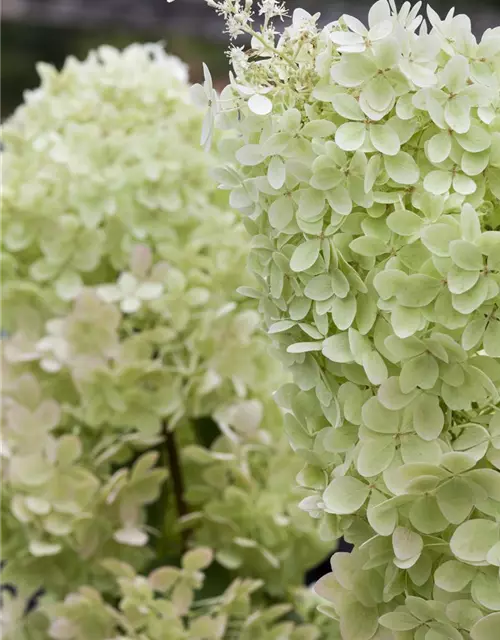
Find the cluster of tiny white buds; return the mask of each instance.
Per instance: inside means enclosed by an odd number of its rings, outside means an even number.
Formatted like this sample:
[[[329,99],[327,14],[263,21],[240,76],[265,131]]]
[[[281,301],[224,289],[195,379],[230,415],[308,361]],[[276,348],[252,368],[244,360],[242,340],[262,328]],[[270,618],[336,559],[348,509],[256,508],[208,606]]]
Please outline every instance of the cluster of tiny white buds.
[[[278,17],[282,19],[289,14],[284,3],[280,3],[275,0],[262,0],[259,5],[259,15],[264,15],[266,20],[266,21],[274,17]]]
[[[239,47],[233,46],[228,50],[227,54],[233,68],[237,74],[242,73],[248,68],[248,60],[247,56],[243,47]]]
[[[232,39],[248,31],[250,23],[252,22],[252,0],[245,0],[244,7],[240,0],[206,0],[207,4],[215,10],[217,14],[222,16],[226,23],[226,31]]]

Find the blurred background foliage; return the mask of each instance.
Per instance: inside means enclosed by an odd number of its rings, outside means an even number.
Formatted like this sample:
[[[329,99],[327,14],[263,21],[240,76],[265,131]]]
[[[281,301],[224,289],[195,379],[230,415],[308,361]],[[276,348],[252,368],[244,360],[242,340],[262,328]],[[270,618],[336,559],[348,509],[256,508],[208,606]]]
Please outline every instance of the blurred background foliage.
[[[170,4],[163,0],[4,0],[2,8],[2,86],[1,109],[2,119],[6,118],[22,100],[23,91],[38,85],[35,63],[42,60],[60,67],[68,54],[83,59],[91,48],[107,43],[121,48],[133,42],[164,41],[170,53],[177,55],[190,65],[192,82],[200,80],[202,60],[206,62],[213,72],[219,87],[224,85],[227,77],[226,40],[221,31],[222,23],[203,0],[177,0]],[[434,0],[430,3],[442,17],[454,5],[457,13],[466,12],[471,18],[475,34],[480,35],[486,28],[500,25],[500,0]],[[286,0],[290,10],[299,5],[312,12],[321,11],[323,23],[335,20],[344,12],[364,19],[372,0]]]
[[[157,29],[105,28],[97,26],[93,29],[50,25],[33,24],[12,21],[2,24],[2,96],[1,101],[2,119],[8,116],[22,100],[23,91],[38,86],[38,79],[35,66],[38,61],[48,62],[60,68],[68,54],[81,59],[85,58],[88,52],[102,44],[107,44],[120,48],[134,42],[164,41],[169,52],[178,56],[189,64],[192,82],[200,80],[202,61],[206,62],[220,76],[224,75],[227,59],[222,45],[207,38],[190,36],[182,33],[160,34]]]

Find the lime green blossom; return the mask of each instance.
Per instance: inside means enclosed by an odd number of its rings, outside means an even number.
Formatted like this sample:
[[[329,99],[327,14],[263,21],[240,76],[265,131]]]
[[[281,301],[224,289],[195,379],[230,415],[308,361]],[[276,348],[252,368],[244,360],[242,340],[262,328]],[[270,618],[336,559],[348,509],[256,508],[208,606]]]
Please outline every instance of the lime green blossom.
[[[123,313],[133,313],[139,310],[143,302],[160,298],[164,290],[162,280],[168,273],[168,263],[158,263],[150,275],[152,259],[152,253],[148,246],[138,245],[134,248],[131,260],[131,272],[123,272],[119,277],[116,285],[102,285],[97,288],[97,295],[106,302],[120,302],[120,307]]]
[[[307,493],[300,506],[319,522],[322,535],[343,536],[355,545],[354,553],[333,556],[333,572],[318,582],[317,592],[329,602],[321,608],[339,622],[344,640],[469,638],[492,640],[500,635],[499,565],[500,527],[499,401],[500,397],[500,110],[500,28],[488,29],[479,41],[472,35],[470,19],[451,10],[444,20],[428,7],[428,26],[416,5],[405,2],[398,12],[393,0],[378,0],[369,11],[368,27],[349,15],[321,28],[317,16],[298,8],[280,35],[271,24],[271,7],[261,29],[253,26],[252,2],[207,0],[225,20],[231,37],[244,32],[251,37],[251,50],[230,49],[234,72],[214,111],[217,127],[237,129],[239,137],[219,145],[225,164],[216,174],[253,238],[249,264],[259,284],[240,291],[260,300],[260,310],[294,380],[278,393],[290,442],[305,465],[297,479]]]
[[[2,609],[0,613],[0,629],[5,640],[46,640],[48,636],[49,622],[45,614],[38,609],[26,612],[26,599],[19,593],[13,594],[10,590],[4,589],[2,592]]]
[[[225,638],[238,638],[242,640],[276,640],[280,638],[294,640],[316,640],[320,634],[311,624],[296,624],[282,619],[289,609],[288,605],[277,605],[262,608],[256,605],[254,593],[261,587],[260,581],[236,579],[219,598],[204,600],[194,600],[195,594],[202,586],[205,579],[204,570],[212,561],[211,550],[202,546],[187,552],[183,557],[181,567],[165,566],[157,568],[147,576],[137,575],[129,565],[112,559],[104,563],[106,568],[114,575],[119,587],[119,601],[116,607],[106,603],[97,590],[83,586],[78,592],[69,594],[64,602],[48,608],[51,621],[47,636],[56,640],[106,640],[111,637],[126,640],[145,638],[152,640],[184,640],[190,638],[200,640],[221,640]]]
[[[186,68],[179,60],[168,55],[157,45],[131,45],[123,54],[109,47],[102,47],[82,63],[69,57],[61,73],[47,65],[38,65],[42,83],[38,89],[27,93],[26,104],[19,108],[3,131],[5,149],[4,244],[15,262],[19,276],[33,278],[45,290],[53,287],[60,299],[74,299],[83,285],[109,282],[109,269],[122,270],[128,262],[132,246],[155,235],[156,243],[167,234],[160,211],[168,213],[172,220],[182,221],[188,210],[193,215],[213,191],[207,176],[211,162],[188,143],[196,137],[192,123],[199,118],[198,111],[189,105]]]
[[[222,409],[215,416],[223,433],[209,450],[193,445],[186,447],[183,452],[191,482],[186,495],[197,510],[185,517],[187,524],[198,520],[204,524],[193,534],[199,542],[221,550],[215,555],[219,563],[230,569],[241,568],[247,576],[265,577],[267,590],[279,593],[283,584],[300,584],[303,570],[312,554],[317,559],[321,558],[322,542],[312,539],[310,519],[297,507],[298,497],[290,480],[301,470],[300,460],[291,458],[286,438],[279,435],[268,421],[279,423],[279,413],[277,409],[252,400],[238,402]]]
[[[26,101],[4,126],[4,299],[8,337],[4,341],[4,423],[2,441],[4,499],[2,503],[3,557],[7,563],[1,578],[16,585],[24,598],[43,586],[48,603],[66,596],[45,637],[90,640],[128,638],[222,638],[228,628],[245,629],[240,638],[311,640],[318,635],[309,627],[303,632],[289,621],[274,623],[286,610],[267,608],[270,594],[291,599],[307,568],[320,560],[330,543],[317,539],[317,524],[295,506],[294,479],[300,467],[282,435],[282,415],[271,395],[288,377],[270,353],[270,343],[262,331],[256,303],[235,292],[243,280],[249,288],[256,284],[246,267],[250,238],[209,175],[219,160],[197,147],[204,113],[191,104],[185,66],[156,45],[132,46],[121,52],[103,46],[82,62],[69,58],[60,72],[41,64],[41,87],[27,94]],[[210,545],[219,562],[241,577],[205,615],[190,602],[203,576],[187,566],[197,557],[188,555],[183,570],[156,571],[154,580],[172,582],[157,590],[168,594],[158,599],[147,579],[136,574],[180,555],[180,546]],[[173,445],[182,469],[186,514],[175,504],[176,482],[169,446]],[[250,606],[249,596],[258,583],[244,576],[264,581],[260,607]],[[227,512],[220,500],[239,492],[238,510]],[[117,585],[106,568],[120,567],[120,561],[128,564]],[[115,610],[106,601],[118,594],[123,606]],[[217,494],[202,492],[208,482]]]

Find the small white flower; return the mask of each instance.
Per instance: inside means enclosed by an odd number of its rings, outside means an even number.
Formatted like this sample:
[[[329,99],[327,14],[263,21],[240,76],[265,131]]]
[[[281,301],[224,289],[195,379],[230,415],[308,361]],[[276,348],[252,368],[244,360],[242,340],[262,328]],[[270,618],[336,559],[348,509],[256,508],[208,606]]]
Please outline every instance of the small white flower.
[[[148,535],[141,529],[137,527],[127,526],[113,533],[113,538],[118,542],[125,545],[137,547],[142,547],[147,543],[148,539]]]
[[[316,23],[320,16],[319,12],[313,15],[301,8],[294,9],[292,16],[292,23],[286,30],[287,36],[294,39],[304,33],[313,33],[316,29]]]
[[[250,87],[235,83],[233,85],[241,96],[248,98],[248,107],[253,114],[262,116],[267,115],[272,112],[273,106],[272,101],[265,95],[272,90],[272,87]]]
[[[338,45],[338,51],[344,53],[362,53],[373,43],[382,40],[391,34],[393,30],[393,24],[391,20],[384,20],[373,24],[369,30],[356,18],[349,15],[345,15],[341,17],[351,31],[335,31],[330,34],[330,38],[334,44]]]
[[[450,56],[452,56],[467,49],[468,45],[474,44],[475,40],[471,32],[471,22],[469,17],[462,14],[455,16],[453,8],[449,11],[444,20],[441,20],[438,14],[428,4],[427,9],[427,17],[433,28],[433,30],[439,37],[442,50]]]
[[[27,334],[21,331],[19,331],[10,338],[9,338],[4,347],[4,355],[6,360],[11,363],[17,363],[28,362],[36,360],[39,358],[39,353],[37,349],[36,344]]]
[[[103,301],[111,303],[119,302],[122,312],[128,314],[138,312],[145,301],[150,301],[159,298],[163,292],[163,284],[156,282],[146,281],[142,282],[132,274],[128,272],[123,272],[115,285],[103,285],[97,288],[97,294]]]
[[[69,346],[64,334],[64,320],[60,319],[55,319],[48,322],[46,326],[48,335],[39,340],[36,344],[36,349],[40,356],[40,367],[47,372],[51,373],[55,373],[61,370],[69,358]]]
[[[280,3],[276,0],[262,0],[260,4],[259,15],[265,15],[269,19],[274,17],[278,17],[282,19],[287,15],[287,10],[284,3]]]
[[[424,88],[434,86],[437,81],[435,71],[437,67],[437,57],[440,47],[439,39],[435,33],[429,34],[422,34],[418,36],[406,31],[404,39],[401,37],[400,41],[402,45],[403,56],[399,63],[399,68],[409,80],[413,82],[416,86]]]
[[[229,55],[231,61],[231,65],[237,74],[244,72],[245,69],[248,68],[248,60],[244,50],[242,47],[231,47]]]
[[[205,63],[203,63],[204,77],[204,85],[196,84],[191,87],[191,98],[194,104],[206,110],[205,117],[203,123],[201,137],[201,143],[207,150],[210,148],[213,134],[214,121],[218,111],[218,105],[217,94],[213,86],[212,78],[209,70]]]

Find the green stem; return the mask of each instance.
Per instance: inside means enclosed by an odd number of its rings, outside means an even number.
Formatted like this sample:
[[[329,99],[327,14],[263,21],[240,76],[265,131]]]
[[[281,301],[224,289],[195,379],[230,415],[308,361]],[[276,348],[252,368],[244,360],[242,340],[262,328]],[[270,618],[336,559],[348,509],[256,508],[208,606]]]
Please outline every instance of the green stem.
[[[184,495],[185,491],[184,482],[181,465],[174,432],[169,430],[167,422],[163,420],[162,425],[162,433],[164,437],[165,448],[164,449],[164,455],[168,461],[168,465],[178,517],[180,518],[186,515],[189,511]],[[182,529],[181,534],[182,551],[185,551],[189,535],[189,531]]]
[[[296,66],[297,63],[291,58],[285,55],[273,46],[270,45],[265,39],[265,38],[249,27],[244,26],[243,29],[248,35],[250,35],[260,42],[267,50],[271,51],[277,55],[285,61],[292,66]]]

